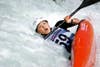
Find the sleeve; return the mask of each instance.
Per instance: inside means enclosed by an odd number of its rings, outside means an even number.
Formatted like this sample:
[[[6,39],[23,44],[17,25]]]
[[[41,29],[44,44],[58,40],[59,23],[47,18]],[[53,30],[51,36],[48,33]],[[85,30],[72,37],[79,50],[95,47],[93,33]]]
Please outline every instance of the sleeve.
[[[72,26],[75,26],[76,24],[73,24],[73,22],[70,23],[66,23],[64,20],[61,20],[59,21],[55,24],[55,27],[59,26],[60,28],[66,29],[66,28],[72,27]],[[59,24],[63,23],[62,25]],[[63,22],[64,22],[64,23]],[[60,26],[59,25],[60,25]]]

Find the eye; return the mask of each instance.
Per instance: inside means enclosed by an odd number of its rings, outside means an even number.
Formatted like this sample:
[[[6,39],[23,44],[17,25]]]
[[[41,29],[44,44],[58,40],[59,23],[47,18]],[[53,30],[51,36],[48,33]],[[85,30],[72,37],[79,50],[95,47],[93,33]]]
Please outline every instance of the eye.
[[[45,24],[47,23],[42,23]]]
[[[39,27],[40,28],[42,28],[41,24]]]

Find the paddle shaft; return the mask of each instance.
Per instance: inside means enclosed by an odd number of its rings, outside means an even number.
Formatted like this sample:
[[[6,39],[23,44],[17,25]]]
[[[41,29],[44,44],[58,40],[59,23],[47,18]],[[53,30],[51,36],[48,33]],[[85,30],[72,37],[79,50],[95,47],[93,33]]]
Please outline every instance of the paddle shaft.
[[[69,15],[71,17],[77,12],[81,9],[85,7],[89,6],[100,1],[100,0],[84,0],[78,8]]]

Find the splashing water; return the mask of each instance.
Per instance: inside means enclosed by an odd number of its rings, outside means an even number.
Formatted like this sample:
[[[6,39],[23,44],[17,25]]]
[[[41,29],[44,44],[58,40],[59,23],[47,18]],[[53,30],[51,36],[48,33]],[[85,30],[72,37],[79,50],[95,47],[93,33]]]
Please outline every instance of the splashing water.
[[[38,34],[35,34],[34,29],[33,22],[35,18],[42,17],[47,17],[49,22],[50,22],[51,27],[59,20],[63,19],[66,15],[68,15],[80,5],[81,1],[79,0],[76,1],[78,2],[74,2],[74,0],[56,0],[56,2],[55,2],[52,0],[0,0],[0,67],[67,67],[65,66],[70,67],[70,63],[67,59],[67,54],[65,50],[60,46],[56,45],[53,43],[44,41]],[[83,9],[78,12],[74,17],[77,17],[81,19],[87,16],[88,17],[93,21],[91,22],[93,25],[95,33],[97,46],[97,54],[96,67],[99,67],[100,65],[100,61],[99,54],[100,56],[99,47],[100,41],[99,43],[100,37],[99,22],[100,16],[99,11],[100,13],[100,3],[99,3]],[[73,4],[73,5],[71,4],[72,2]]]

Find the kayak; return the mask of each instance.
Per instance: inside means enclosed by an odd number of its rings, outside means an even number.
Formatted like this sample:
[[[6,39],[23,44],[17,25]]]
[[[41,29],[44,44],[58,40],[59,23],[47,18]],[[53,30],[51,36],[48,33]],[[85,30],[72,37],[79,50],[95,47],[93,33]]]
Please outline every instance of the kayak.
[[[73,33],[70,31],[60,28],[58,28],[51,33],[53,34],[49,34],[51,35],[46,39],[49,40],[50,40],[56,43],[57,44],[61,45],[62,46],[66,49],[67,57],[68,58],[69,58],[71,54],[71,64],[72,62],[71,66],[74,67],[93,67],[95,64],[96,50],[95,46],[96,46],[94,39],[94,31],[92,25],[90,23],[90,21],[89,21],[85,19],[85,20],[80,21],[80,22],[78,26],[75,31],[77,32]]]
[[[95,63],[96,55],[96,46],[95,48],[96,44],[94,40],[94,31],[92,25],[91,26],[90,21],[86,20],[82,20],[80,23],[74,38],[72,45],[72,52],[71,57],[72,57],[71,61],[72,63],[72,67],[94,67]]]

